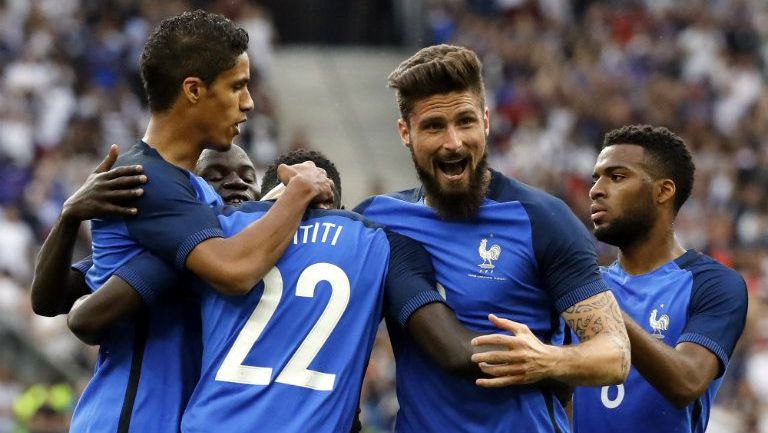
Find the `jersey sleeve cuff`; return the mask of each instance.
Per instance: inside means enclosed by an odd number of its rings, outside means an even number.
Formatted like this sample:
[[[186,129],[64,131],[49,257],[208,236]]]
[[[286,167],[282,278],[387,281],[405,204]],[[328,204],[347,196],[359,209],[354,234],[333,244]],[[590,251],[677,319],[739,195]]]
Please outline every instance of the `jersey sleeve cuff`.
[[[113,275],[118,276],[131,286],[148,305],[153,305],[162,294],[163,290],[154,289],[151,284],[147,283],[139,273],[124,267],[122,267],[115,271]]]
[[[555,306],[558,312],[561,313],[575,304],[598,294],[609,290],[609,288],[603,279],[599,278],[582,286],[570,291],[560,298],[555,301]]]
[[[71,269],[86,275],[89,270],[93,265],[92,256],[87,257],[71,265]]]
[[[397,317],[398,322],[402,328],[405,328],[407,322],[412,314],[420,308],[428,304],[437,302],[444,303],[444,300],[437,291],[424,291],[410,299],[401,309]]]
[[[182,243],[177,252],[175,264],[178,269],[184,270],[185,268],[186,260],[188,256],[195,247],[202,242],[208,239],[218,237],[225,238],[223,231],[219,228],[209,228],[198,232],[190,236]]]
[[[729,357],[728,355],[717,342],[703,335],[694,333],[685,333],[679,337],[677,344],[684,342],[694,343],[704,347],[717,356],[721,364],[721,369],[718,375],[719,378],[724,373],[729,361]]]

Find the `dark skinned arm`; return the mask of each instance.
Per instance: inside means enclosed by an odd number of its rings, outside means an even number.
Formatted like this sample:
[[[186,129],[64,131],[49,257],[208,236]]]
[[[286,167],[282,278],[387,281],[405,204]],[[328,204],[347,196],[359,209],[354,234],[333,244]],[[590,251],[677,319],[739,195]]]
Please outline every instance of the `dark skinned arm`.
[[[112,276],[100,289],[91,294],[84,295],[74,303],[67,317],[67,323],[69,328],[77,338],[89,345],[97,345],[111,326],[121,319],[127,317],[136,312],[145,305],[144,301],[130,285],[118,276]]]
[[[635,322],[625,313],[623,317],[631,344],[632,363],[640,374],[661,394],[672,404],[679,409],[683,409],[703,394],[718,374],[720,365],[717,357],[707,349],[697,344],[686,342],[681,343],[673,348],[654,338]]]
[[[83,184],[64,204],[62,212],[42,246],[36,260],[35,271],[31,287],[31,301],[33,310],[36,314],[50,317],[67,313],[76,299],[90,292],[82,273],[69,269],[81,222],[88,219],[110,216],[126,216],[135,215],[137,209],[121,205],[124,201],[140,196],[143,191],[140,186],[147,180],[141,174],[142,170],[140,166],[121,167],[110,170],[118,155],[118,147],[113,144],[108,155]]]
[[[207,282],[218,291],[227,295],[245,295],[260,281],[279,259],[293,238],[303,215],[310,203],[325,203],[333,200],[333,182],[325,176],[325,171],[310,162],[289,166],[283,164],[278,169],[278,175],[281,181],[286,184],[286,189],[267,213],[257,221],[252,223],[239,233],[229,238],[211,238],[200,243],[191,251],[186,261],[187,269]]]
[[[495,349],[490,346],[480,347],[471,345],[471,339],[482,334],[470,331],[459,322],[455,314],[446,304],[435,302],[421,307],[413,313],[406,324],[406,330],[420,348],[447,373],[471,379],[475,379],[484,376],[477,363],[472,362],[471,357],[474,353]]]

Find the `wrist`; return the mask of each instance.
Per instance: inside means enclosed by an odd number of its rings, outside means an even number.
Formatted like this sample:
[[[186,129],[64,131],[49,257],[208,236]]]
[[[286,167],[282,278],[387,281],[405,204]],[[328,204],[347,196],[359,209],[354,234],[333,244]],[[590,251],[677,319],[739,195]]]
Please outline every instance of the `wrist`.
[[[566,357],[567,355],[565,347],[550,345],[545,345],[548,370],[546,372],[546,376],[549,378],[559,380],[563,379],[567,374]]]
[[[62,209],[59,219],[61,223],[66,226],[79,226],[82,220],[72,208],[71,206],[65,203]]]
[[[282,196],[289,195],[291,201],[302,201],[308,203],[316,196],[316,192],[312,184],[299,174],[291,178],[286,185],[286,189]]]

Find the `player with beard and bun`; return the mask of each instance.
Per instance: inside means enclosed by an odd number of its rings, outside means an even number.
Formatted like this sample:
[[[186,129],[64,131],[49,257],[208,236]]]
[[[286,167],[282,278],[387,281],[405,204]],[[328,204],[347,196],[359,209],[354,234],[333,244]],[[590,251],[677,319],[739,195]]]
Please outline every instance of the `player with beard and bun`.
[[[568,432],[569,426],[561,403],[541,381],[548,378],[574,385],[602,385],[622,383],[629,369],[629,343],[617,303],[599,273],[590,235],[562,201],[490,169],[486,165],[486,140],[489,124],[479,59],[472,51],[456,46],[440,45],[424,48],[398,66],[389,77],[389,86],[395,89],[401,116],[397,124],[402,142],[410,150],[423,187],[368,199],[355,209],[368,218],[421,242],[432,256],[438,285],[448,304],[467,328],[483,333],[496,332],[498,327],[514,335],[498,334],[476,337],[477,345],[496,344],[496,349],[473,355],[484,371],[496,377],[469,380],[453,377],[438,369],[417,347],[413,339],[388,320],[397,366],[396,384],[399,403],[396,432]],[[581,332],[581,345],[562,347],[563,331],[561,317]]]
[[[747,292],[745,282],[737,272],[694,250],[685,250],[675,238],[674,223],[677,213],[691,193],[694,177],[694,165],[689,152],[680,138],[665,128],[644,125],[624,127],[607,133],[594,169],[594,185],[590,192],[595,237],[619,248],[618,261],[601,271],[620,302],[632,349],[632,368],[626,382],[622,385],[597,388],[577,388],[574,399],[574,431],[594,433],[623,431],[629,433],[648,431],[698,433],[705,432],[711,407],[734,347],[744,327],[747,309]]]

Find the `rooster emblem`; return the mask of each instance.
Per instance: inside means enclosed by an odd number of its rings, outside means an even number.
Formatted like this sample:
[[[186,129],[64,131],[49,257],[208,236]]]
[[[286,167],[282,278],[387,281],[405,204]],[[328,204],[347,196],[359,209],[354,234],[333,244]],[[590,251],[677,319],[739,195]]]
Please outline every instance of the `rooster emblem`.
[[[649,318],[649,323],[653,331],[652,336],[658,339],[663,339],[664,337],[661,331],[667,331],[669,326],[669,316],[663,313],[660,318],[657,318],[658,309],[653,309]]]
[[[498,260],[501,253],[501,247],[497,244],[493,244],[489,249],[487,246],[487,239],[482,239],[478,251],[480,256],[483,260],[483,263],[477,266],[483,269],[494,269],[495,265],[491,262],[493,261]]]

